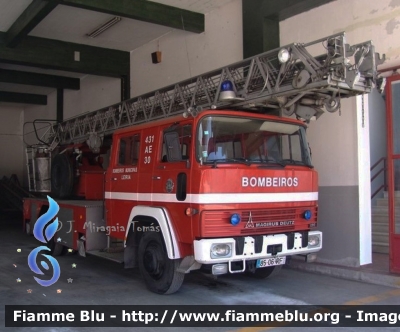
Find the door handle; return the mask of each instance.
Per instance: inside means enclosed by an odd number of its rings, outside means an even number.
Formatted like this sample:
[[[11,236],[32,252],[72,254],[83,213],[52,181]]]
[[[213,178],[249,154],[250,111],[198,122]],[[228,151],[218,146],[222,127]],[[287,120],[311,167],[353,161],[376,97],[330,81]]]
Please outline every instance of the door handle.
[[[159,176],[153,176],[152,179],[155,180],[161,180],[161,177]]]
[[[117,181],[117,178],[115,177],[110,179],[113,181]]]

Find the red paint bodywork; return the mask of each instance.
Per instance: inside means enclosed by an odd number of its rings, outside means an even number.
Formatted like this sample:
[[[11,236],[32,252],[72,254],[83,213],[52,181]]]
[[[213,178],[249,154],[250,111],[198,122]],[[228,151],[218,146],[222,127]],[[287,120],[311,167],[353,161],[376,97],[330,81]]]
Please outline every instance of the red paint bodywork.
[[[259,119],[304,125],[301,121],[292,119],[244,112],[223,110],[203,111],[199,116],[186,119],[180,116],[118,130],[114,133],[109,166],[105,174],[105,182],[100,170],[82,172],[78,192],[89,194],[98,199],[103,199],[105,192],[115,192],[135,195],[147,194],[152,200],[127,200],[105,199],[105,217],[107,226],[127,226],[132,208],[137,205],[162,206],[167,210],[172,222],[172,227],[176,232],[182,257],[193,254],[193,240],[203,238],[239,236],[262,234],[284,233],[296,231],[307,231],[316,227],[318,209],[316,200],[296,202],[224,203],[203,204],[190,202],[164,202],[151,195],[176,194],[176,186],[168,193],[166,189],[166,181],[171,178],[175,183],[178,173],[187,173],[187,195],[216,194],[223,196],[229,194],[237,195],[257,193],[309,193],[318,191],[318,174],[313,168],[297,165],[291,165],[279,168],[261,168],[257,165],[229,164],[219,164],[214,168],[210,165],[202,165],[196,158],[196,137],[192,137],[188,150],[189,160],[166,163],[162,161],[162,131],[176,123],[180,125],[191,124],[194,134],[202,115],[228,115],[259,118]],[[134,134],[140,134],[140,156],[137,164],[131,166],[137,170],[126,172],[127,167],[118,164],[118,143],[121,138],[130,136]],[[298,177],[298,187],[242,187],[242,176],[251,177]],[[251,210],[253,221],[274,222],[293,220],[295,225],[264,227],[249,229],[244,228]],[[234,213],[241,214],[242,222],[237,226],[230,225],[230,217]],[[305,220],[302,215],[306,209],[313,211],[312,220]],[[112,231],[110,237],[124,239],[125,233]],[[199,212],[188,217],[185,212],[190,206]],[[82,227],[84,221],[76,223],[78,232],[84,231]],[[153,137],[151,145],[145,143],[146,137]],[[145,163],[144,155],[151,157],[151,163]],[[130,175],[129,179],[122,178]]]

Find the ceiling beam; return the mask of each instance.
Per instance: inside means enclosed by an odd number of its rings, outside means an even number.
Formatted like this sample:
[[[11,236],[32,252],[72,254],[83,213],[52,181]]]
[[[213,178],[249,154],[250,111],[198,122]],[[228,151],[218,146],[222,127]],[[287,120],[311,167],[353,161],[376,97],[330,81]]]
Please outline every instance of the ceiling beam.
[[[8,63],[52,69],[76,72],[94,75],[114,77],[119,77],[130,74],[130,53],[123,51],[102,48],[79,44],[28,36],[15,48],[8,48],[5,41],[6,33],[0,32],[0,62]]]
[[[336,0],[280,0],[278,1],[263,1],[261,11],[264,17],[272,15],[277,15],[280,21],[284,20],[288,18],[299,14],[330,2],[334,1]]]
[[[79,90],[80,88],[80,79],[61,76],[50,75],[37,73],[20,71],[12,70],[0,69],[0,82],[17,84],[38,86],[56,88],[62,89]]]
[[[205,26],[205,15],[203,14],[166,5],[146,0],[121,0],[117,1],[113,0],[50,0],[63,5],[72,6],[88,10],[100,12],[156,24],[166,26],[172,28],[198,33],[204,32]]]
[[[47,105],[47,96],[45,95],[32,94],[22,93],[10,92],[4,91],[0,91],[0,102],[21,103],[27,104],[42,105]]]
[[[25,10],[17,19],[8,30],[6,36],[6,47],[14,47],[18,45],[21,41],[24,38],[59,4],[51,1],[37,0],[33,0],[32,2]]]
[[[336,0],[254,0],[250,1],[246,0],[242,0],[243,24],[243,53],[245,58],[271,50],[280,46],[279,26],[281,21],[293,16]]]

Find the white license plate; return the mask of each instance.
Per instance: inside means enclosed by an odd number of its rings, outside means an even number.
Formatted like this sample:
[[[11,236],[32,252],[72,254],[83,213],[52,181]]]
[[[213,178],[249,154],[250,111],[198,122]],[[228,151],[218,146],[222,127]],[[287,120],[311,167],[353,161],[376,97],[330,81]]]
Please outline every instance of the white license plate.
[[[272,257],[274,258],[258,259],[255,267],[260,268],[273,266],[286,264],[285,263],[286,261],[286,257]]]

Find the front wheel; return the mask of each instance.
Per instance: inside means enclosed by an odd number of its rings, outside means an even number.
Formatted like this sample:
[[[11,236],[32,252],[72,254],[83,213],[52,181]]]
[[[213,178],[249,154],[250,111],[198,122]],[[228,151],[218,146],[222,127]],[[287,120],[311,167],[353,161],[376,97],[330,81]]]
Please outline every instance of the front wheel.
[[[180,260],[175,260],[169,259],[165,247],[163,240],[160,234],[155,232],[146,232],[141,238],[138,251],[139,269],[148,289],[154,293],[163,294],[171,294],[178,291],[182,284],[184,277],[184,273],[177,272],[177,268],[179,267]]]

